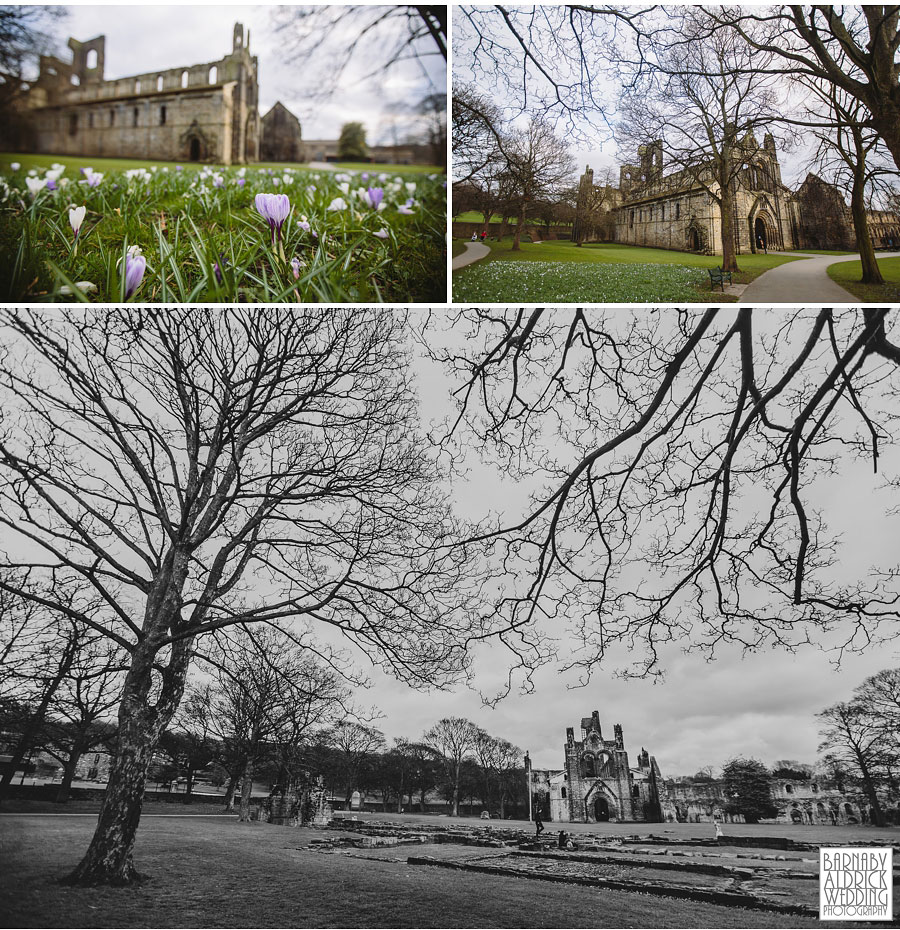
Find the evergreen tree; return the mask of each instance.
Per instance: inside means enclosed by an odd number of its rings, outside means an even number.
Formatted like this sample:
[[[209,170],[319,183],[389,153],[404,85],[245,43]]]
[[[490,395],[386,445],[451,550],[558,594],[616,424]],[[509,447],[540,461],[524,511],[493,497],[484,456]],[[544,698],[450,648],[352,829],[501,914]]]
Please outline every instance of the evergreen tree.
[[[356,122],[349,122],[342,126],[338,144],[338,154],[340,159],[359,161],[368,160],[368,148],[366,142],[366,130],[362,123]]]
[[[723,767],[722,774],[723,789],[727,801],[725,807],[726,813],[743,815],[746,823],[757,823],[760,819],[771,818],[777,816],[777,809],[773,803],[768,771],[762,763],[754,759],[734,758]]]

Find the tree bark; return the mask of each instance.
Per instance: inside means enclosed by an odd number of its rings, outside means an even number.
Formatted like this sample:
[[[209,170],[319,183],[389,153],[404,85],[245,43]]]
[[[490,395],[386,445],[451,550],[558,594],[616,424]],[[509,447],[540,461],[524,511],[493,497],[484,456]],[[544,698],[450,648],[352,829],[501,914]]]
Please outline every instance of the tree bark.
[[[133,862],[133,848],[140,819],[147,774],[160,736],[170,721],[182,696],[192,647],[190,638],[172,644],[168,665],[163,670],[163,680],[156,705],[150,703],[154,665],[158,665],[159,645],[146,637],[134,647],[131,664],[125,680],[118,718],[117,744],[95,832],[85,855],[66,881],[71,884],[96,885],[102,884],[123,885],[142,879]]]
[[[854,169],[854,178],[851,193],[851,210],[862,267],[861,283],[883,284],[884,280],[881,273],[876,259],[869,229],[864,197],[865,187],[865,162],[860,165],[858,162]]]
[[[64,766],[63,778],[55,798],[55,803],[64,804],[68,802],[70,795],[72,782],[73,782],[78,763],[85,749],[76,746],[72,749]]]
[[[234,801],[237,783],[240,779],[240,772],[230,775],[224,798],[224,808],[225,812],[233,812],[234,808]]]
[[[249,762],[245,768],[242,785],[239,819],[242,823],[249,821],[249,810],[253,781],[253,764]]]
[[[522,229],[525,221],[525,205],[524,202],[519,211],[517,219],[516,229],[511,251],[520,251],[520,241]]]
[[[733,206],[730,193],[730,187],[727,177],[720,177],[720,205],[721,227],[722,261],[722,271],[735,272],[740,272],[737,262],[735,249],[734,220]]]

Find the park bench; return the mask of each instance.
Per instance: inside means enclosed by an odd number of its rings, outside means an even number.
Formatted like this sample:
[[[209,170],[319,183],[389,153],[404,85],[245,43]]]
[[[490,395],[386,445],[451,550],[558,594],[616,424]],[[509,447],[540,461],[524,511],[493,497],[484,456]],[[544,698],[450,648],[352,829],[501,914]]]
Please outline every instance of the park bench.
[[[726,272],[720,267],[715,267],[717,268],[708,269],[711,283],[711,289],[718,283],[721,287],[724,294],[724,285],[726,277],[729,284],[732,284],[732,272]]]

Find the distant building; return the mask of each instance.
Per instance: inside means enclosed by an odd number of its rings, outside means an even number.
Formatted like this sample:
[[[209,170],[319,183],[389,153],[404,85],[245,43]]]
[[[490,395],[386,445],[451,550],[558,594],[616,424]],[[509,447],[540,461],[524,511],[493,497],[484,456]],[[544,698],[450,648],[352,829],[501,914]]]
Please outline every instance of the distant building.
[[[105,36],[82,42],[70,38],[68,44],[74,56],[70,63],[51,56],[41,56],[39,77],[30,87],[25,103],[31,135],[23,144],[43,153],[240,164],[259,160],[259,133],[257,59],[249,54],[249,31],[245,43],[243,25],[234,24],[232,52],[218,61],[152,72],[115,80],[104,80]]]
[[[526,776],[533,800],[546,818],[554,822],[574,822],[589,823],[634,821],[643,822],[660,822],[662,817],[658,787],[661,776],[655,759],[642,749],[638,756],[637,768],[630,767],[620,724],[614,725],[614,740],[604,740],[598,712],[594,711],[591,717],[581,718],[581,740],[576,740],[574,728],[568,728],[565,747],[565,767],[561,770],[534,770],[526,755]]]
[[[302,162],[306,160],[305,148],[301,136],[301,125],[298,118],[279,101],[261,118],[260,160],[266,162]]]
[[[618,189],[593,185],[593,173],[588,166],[580,180],[574,234],[576,241],[589,239],[707,254],[722,254],[721,210],[716,197],[721,197],[711,161],[692,171],[685,169],[665,171],[662,142],[657,140],[638,147],[638,162],[621,166]],[[796,192],[784,185],[773,135],[766,134],[761,146],[749,132],[735,149],[734,157],[738,166],[728,194],[732,211],[735,253],[743,254],[761,251],[814,249],[855,250],[857,245],[851,213],[839,188],[810,173]],[[874,248],[896,248],[900,243],[900,215],[884,211],[867,211]],[[596,203],[607,205],[605,210],[596,210]]]

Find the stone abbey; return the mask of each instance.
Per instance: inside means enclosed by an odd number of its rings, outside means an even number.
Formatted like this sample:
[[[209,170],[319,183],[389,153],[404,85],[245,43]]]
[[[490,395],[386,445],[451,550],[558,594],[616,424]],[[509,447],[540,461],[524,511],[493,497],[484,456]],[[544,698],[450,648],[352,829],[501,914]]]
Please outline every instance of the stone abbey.
[[[258,111],[258,60],[249,52],[249,34],[239,22],[234,26],[232,51],[217,61],[151,72],[114,80],[104,80],[105,36],[83,42],[70,38],[71,63],[52,56],[41,56],[39,78],[31,86],[25,100],[30,136],[24,147],[42,153],[238,164],[259,161],[262,123]],[[276,143],[282,149],[282,137]]]
[[[721,212],[711,190],[717,192],[711,170],[678,170],[665,174],[662,144],[656,141],[638,148],[639,163],[621,166],[618,188],[595,189],[592,171],[588,166],[580,179],[574,238],[584,242],[592,238],[625,244],[721,255]],[[750,133],[742,141],[735,155],[742,165],[729,193],[734,219],[735,250],[737,254],[772,250],[837,249],[856,250],[856,240],[851,213],[839,189],[811,173],[795,192],[783,183],[774,138],[767,133],[761,146]],[[900,215],[874,209],[867,214],[874,248],[895,248],[900,242]],[[589,217],[590,203],[599,201],[608,205],[602,217]]]
[[[744,822],[743,814],[729,813],[729,797],[720,778],[664,778],[654,757],[642,748],[635,767],[630,764],[621,725],[613,726],[613,739],[604,739],[599,714],[595,709],[590,717],[582,718],[578,740],[574,728],[567,728],[563,768],[552,770],[533,769],[528,754],[525,758],[525,774],[533,806],[541,811],[543,819],[554,823],[657,822],[683,823]],[[777,811],[776,822],[830,826],[870,822],[869,804],[860,790],[850,791],[834,778],[809,772],[769,778],[772,801]],[[883,807],[890,822],[900,822],[900,812],[895,795],[883,797]]]

